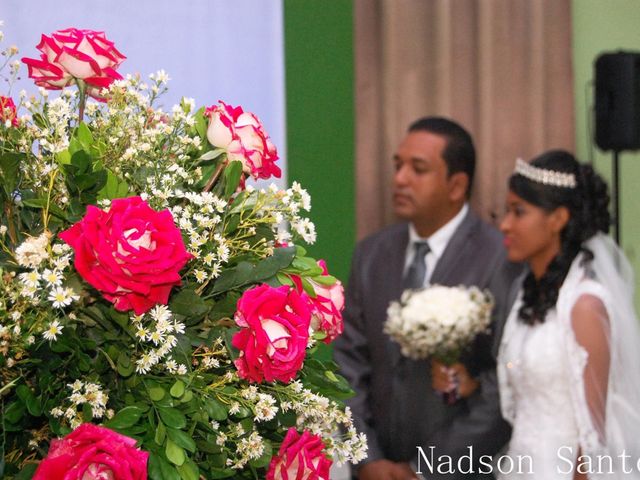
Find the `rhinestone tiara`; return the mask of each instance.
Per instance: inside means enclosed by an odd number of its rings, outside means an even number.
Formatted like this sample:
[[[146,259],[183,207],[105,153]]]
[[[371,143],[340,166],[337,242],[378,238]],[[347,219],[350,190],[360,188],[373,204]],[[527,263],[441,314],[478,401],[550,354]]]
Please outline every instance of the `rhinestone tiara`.
[[[519,158],[516,161],[514,173],[521,175],[535,182],[558,187],[571,188],[575,188],[577,185],[575,174],[571,173],[561,172],[540,168],[530,164]]]

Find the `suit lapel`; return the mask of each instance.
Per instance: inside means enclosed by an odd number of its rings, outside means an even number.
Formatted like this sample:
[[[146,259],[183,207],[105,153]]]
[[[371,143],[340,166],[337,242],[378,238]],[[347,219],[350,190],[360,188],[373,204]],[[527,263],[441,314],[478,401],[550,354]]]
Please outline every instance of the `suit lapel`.
[[[441,257],[438,261],[431,277],[431,284],[437,284],[448,285],[459,282],[454,276],[462,270],[456,267],[463,257],[464,252],[467,250],[474,240],[472,233],[480,220],[470,208],[467,214],[449,241]]]
[[[402,281],[407,245],[409,240],[408,225],[396,234],[388,239],[387,248],[388,256],[385,260],[383,270],[388,281],[388,287],[386,292],[380,294],[387,296],[387,306],[392,301],[397,300],[401,297],[403,290]],[[387,336],[391,365],[397,365],[401,356],[400,348],[398,344],[392,341]],[[386,320],[386,312],[385,317],[383,321]]]

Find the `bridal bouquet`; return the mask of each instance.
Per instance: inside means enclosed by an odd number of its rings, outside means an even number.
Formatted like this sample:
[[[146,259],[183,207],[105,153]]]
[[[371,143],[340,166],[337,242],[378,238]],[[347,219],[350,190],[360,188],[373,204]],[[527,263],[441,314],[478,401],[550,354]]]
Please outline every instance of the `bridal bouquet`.
[[[292,188],[257,190],[245,181],[280,175],[276,149],[257,116],[223,102],[197,110],[194,100],[184,99],[167,113],[154,105],[166,88],[168,76],[162,71],[150,76],[149,85],[136,76],[122,77],[117,70],[125,57],[103,33],[72,28],[41,36],[40,57],[22,59],[40,94],[0,95],[0,477],[8,479],[258,479],[327,479],[331,462],[361,461],[366,451],[366,439],[353,428],[349,411],[341,401],[352,393],[335,364],[316,355],[320,343],[331,343],[342,331],[343,290],[339,281],[328,273],[325,262],[310,258],[301,244],[315,241],[315,228],[304,213],[310,209],[310,195],[294,181]],[[21,68],[15,46],[4,49],[0,73],[10,86]]]
[[[406,290],[402,295],[400,301],[395,301],[390,304],[384,330],[395,341],[400,345],[402,354],[413,359],[423,359],[432,357],[447,365],[455,363],[464,349],[468,347],[477,335],[486,331],[490,324],[493,301],[489,292],[480,290],[476,287],[449,287],[434,285],[422,290]]]

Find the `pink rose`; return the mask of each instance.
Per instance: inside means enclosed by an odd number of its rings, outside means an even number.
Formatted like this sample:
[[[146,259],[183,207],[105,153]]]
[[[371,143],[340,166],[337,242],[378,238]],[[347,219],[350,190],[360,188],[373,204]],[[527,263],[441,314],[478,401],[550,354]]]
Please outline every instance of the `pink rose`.
[[[149,454],[135,447],[136,440],[117,433],[107,428],[87,423],[81,425],[61,440],[53,440],[47,456],[39,465],[32,480],[147,480],[147,462]]]
[[[300,295],[295,291],[286,286],[274,288],[264,284],[246,291],[238,301],[235,321],[241,328],[232,339],[233,346],[240,350],[240,355],[235,362],[240,377],[255,382],[278,380],[284,382],[290,382],[302,367],[309,338],[310,313],[305,295]]]
[[[243,165],[243,171],[255,178],[270,178],[271,176],[280,177],[281,169],[274,164],[278,157],[276,149],[258,118],[253,114],[245,111],[240,107],[232,107],[219,100],[219,105],[207,108],[205,115],[209,117],[209,124],[207,132],[207,137],[211,145],[226,150],[229,161],[239,160]]]
[[[311,327],[313,331],[322,331],[327,335],[323,342],[328,344],[343,333],[344,327],[342,316],[345,301],[344,294],[344,290],[341,282],[337,280],[331,285],[322,284],[308,278],[308,282],[312,285],[315,293],[315,298],[309,297],[312,314]],[[303,291],[302,283],[300,277],[292,275],[291,277],[295,284],[299,292]],[[323,276],[328,276],[325,260],[320,260],[316,263],[323,269]]]
[[[291,426],[285,437],[277,455],[272,458],[265,480],[312,480],[321,479],[328,480],[330,468],[332,463],[323,452],[324,445],[320,437],[312,434],[305,430],[300,436],[295,428]]]
[[[171,288],[181,284],[180,270],[192,256],[186,251],[180,231],[175,225],[171,212],[167,210],[157,212],[138,196],[113,200],[109,212],[90,205],[84,218],[58,236],[75,249],[75,266],[80,275],[90,284],[102,293],[105,298],[114,303],[116,309],[122,311],[133,310],[138,315],[147,311],[157,304],[167,304]]]
[[[7,97],[0,95],[0,120],[3,124],[8,121],[12,126],[17,127],[19,124],[17,117],[16,107],[11,97]]]
[[[114,70],[127,58],[115,48],[114,43],[107,39],[104,32],[69,28],[52,33],[50,37],[43,34],[40,43],[36,48],[42,52],[39,59],[25,58],[21,60],[28,66],[29,77],[33,79],[37,85],[48,89],[57,90],[81,80],[87,83],[87,94],[100,99],[99,92],[102,88],[108,87],[114,80],[123,78]]]

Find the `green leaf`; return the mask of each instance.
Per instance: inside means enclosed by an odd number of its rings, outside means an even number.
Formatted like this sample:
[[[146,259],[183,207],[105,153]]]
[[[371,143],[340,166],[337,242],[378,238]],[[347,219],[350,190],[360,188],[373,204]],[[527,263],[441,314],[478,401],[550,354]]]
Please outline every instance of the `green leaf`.
[[[283,273],[279,272],[276,275],[277,280],[281,285],[294,286],[294,283],[289,276]]]
[[[211,419],[218,421],[226,420],[228,416],[228,411],[226,407],[221,402],[214,398],[210,398],[205,401],[204,406],[205,410]]]
[[[337,383],[339,382],[339,380],[333,372],[329,370],[326,370],[324,373],[327,378],[331,381]]]
[[[225,197],[229,197],[235,192],[239,185],[242,173],[242,162],[238,161],[231,161],[227,166],[224,172],[225,184]]]
[[[34,208],[45,209],[47,205],[47,200],[43,198],[34,198],[32,199],[23,199],[22,201],[23,205]],[[56,205],[50,202],[49,207],[49,213],[53,215],[64,221],[69,221],[69,220],[65,212]]]
[[[122,409],[111,419],[107,421],[104,425],[109,428],[120,429],[124,429],[132,426],[138,421],[141,416],[143,412],[139,407],[133,406],[127,406]]]
[[[161,446],[163,444],[166,437],[166,428],[162,422],[159,422],[157,428],[156,426],[156,430],[154,439],[155,443]]]
[[[163,422],[169,427],[180,429],[184,428],[186,425],[186,418],[183,413],[178,410],[174,408],[159,408],[158,411]]]
[[[67,150],[62,150],[64,151],[57,152],[56,155],[56,160],[59,164],[63,165],[64,164],[70,164],[71,160],[71,153]]]
[[[14,478],[14,480],[31,480],[34,475],[36,470],[38,466],[38,464],[34,463],[29,463],[24,466],[24,467]]]
[[[193,398],[194,396],[192,391],[190,390],[186,390],[184,394],[180,400],[181,403],[186,403],[190,402]]]
[[[215,149],[207,152],[200,156],[197,160],[198,161],[207,161],[212,160],[218,157],[224,153],[226,151],[223,149]]]
[[[316,260],[310,257],[302,257],[296,256],[293,260],[292,267],[304,273],[309,276],[322,275],[323,272],[321,266],[317,265]]]
[[[182,315],[186,317],[200,317],[206,314],[210,307],[193,289],[184,288],[172,297],[168,308],[175,314]]]
[[[313,281],[321,285],[329,286],[333,285],[337,282],[337,278],[333,276],[329,275],[318,275],[311,278]]]
[[[210,454],[218,454],[222,452],[222,447],[217,445],[214,440],[208,441],[203,440],[199,439],[201,440],[196,440],[196,443],[198,451]]]
[[[71,159],[71,165],[77,169],[76,172],[78,174],[83,174],[91,171],[92,161],[91,157],[85,150],[79,150],[72,154]]]
[[[98,193],[98,200],[122,198],[127,197],[129,193],[129,186],[127,182],[118,178],[113,172],[107,170],[107,174],[106,183],[102,189]]]
[[[93,414],[92,407],[90,403],[84,403],[82,407],[82,415],[85,422],[91,422],[93,418]],[[113,428],[117,428],[119,427],[115,427]]]
[[[11,197],[14,191],[16,190],[18,183],[19,166],[21,162],[25,157],[25,155],[21,153],[11,152],[3,152],[0,156],[0,180],[7,196]]]
[[[297,416],[295,412],[290,410],[286,412],[281,412],[276,415],[280,423],[284,427],[291,427],[296,425],[297,421]]]
[[[147,389],[150,397],[152,401],[157,402],[161,400],[165,397],[166,391],[161,387],[152,387]]]
[[[31,415],[37,417],[42,414],[42,408],[40,400],[36,397],[30,388],[25,385],[20,385],[16,388],[16,392],[18,396],[25,404],[28,411]]]
[[[85,150],[89,150],[90,147],[93,143],[93,137],[91,132],[86,123],[81,122],[74,133],[80,142],[82,146]]]
[[[295,250],[293,247],[275,249],[273,255],[264,259],[257,264],[254,271],[254,279],[258,281],[266,279],[273,276],[280,270],[289,266],[294,258]]]
[[[225,221],[224,234],[228,235],[232,234],[237,228],[240,222],[241,217],[240,214],[234,214],[232,215],[227,217]]]
[[[304,277],[300,277],[302,285],[304,290],[310,297],[315,298],[316,296],[315,290],[312,284]]]
[[[208,127],[208,119],[205,115],[205,107],[201,107],[194,115],[196,121],[195,126],[196,131],[201,138],[204,139],[206,138],[206,134]]]
[[[169,463],[161,453],[151,451],[149,456],[148,467],[149,478],[153,480],[181,480],[181,478],[175,467]]]
[[[127,354],[124,351],[119,354],[117,361],[117,370],[119,374],[126,378],[130,376],[134,373],[135,369],[135,364],[131,362],[131,361]]]
[[[200,477],[200,470],[196,464],[191,461],[192,460],[186,459],[188,460],[178,467],[178,471],[183,480],[198,480]]]
[[[9,406],[4,409],[4,418],[7,422],[16,424],[21,420],[24,415],[25,409],[24,404],[18,401],[14,401],[13,403],[9,404]]]
[[[194,440],[186,433],[184,431],[170,428],[168,428],[167,433],[168,437],[177,445],[184,449],[193,453],[197,452],[196,451],[196,444]]]
[[[170,439],[167,439],[166,443],[165,452],[166,456],[169,461],[175,465],[179,466],[183,464],[186,460],[186,456],[183,448],[180,447]]]
[[[183,382],[179,380],[177,380],[171,388],[170,391],[171,396],[176,397],[174,398],[179,398],[184,394],[185,390],[185,386]]]
[[[181,476],[182,480],[199,480],[200,474],[198,467],[194,462],[189,459],[187,459],[184,464],[178,467],[177,469]]]

